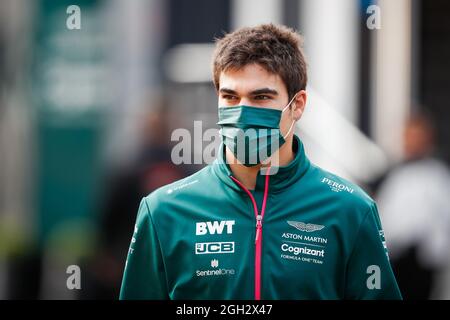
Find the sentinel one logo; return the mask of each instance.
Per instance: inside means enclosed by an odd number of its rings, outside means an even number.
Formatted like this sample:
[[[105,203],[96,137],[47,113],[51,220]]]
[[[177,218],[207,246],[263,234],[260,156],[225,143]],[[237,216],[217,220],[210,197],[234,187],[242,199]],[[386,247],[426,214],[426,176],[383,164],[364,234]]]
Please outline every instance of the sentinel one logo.
[[[343,184],[341,184],[327,178],[323,178],[321,181],[321,182],[326,184],[329,185],[331,190],[335,192],[348,191],[346,192],[353,193],[354,191],[354,189],[347,186]]]
[[[231,276],[235,274],[235,270],[234,269],[230,269],[220,268],[222,269],[203,270],[196,270],[196,275],[197,277],[214,276]]]
[[[232,234],[233,226],[236,222],[233,220],[228,220],[228,221],[198,222],[196,224],[196,235],[205,235],[209,233],[210,234],[222,234],[224,230],[224,229],[226,225],[226,230],[227,234]]]
[[[210,263],[210,264],[213,269],[205,270],[196,270],[196,276],[198,277],[213,276],[224,276],[231,275],[231,276],[235,274],[235,269],[218,268],[219,266],[219,260],[217,259],[212,259]]]
[[[212,259],[210,262],[210,266],[214,269],[204,270],[196,270],[196,277],[215,276],[231,276],[235,274],[235,270],[233,269],[219,268],[219,260],[217,259]]]
[[[233,242],[206,242],[204,243],[196,243],[195,246],[195,254],[217,254],[234,253],[234,247],[235,243]]]

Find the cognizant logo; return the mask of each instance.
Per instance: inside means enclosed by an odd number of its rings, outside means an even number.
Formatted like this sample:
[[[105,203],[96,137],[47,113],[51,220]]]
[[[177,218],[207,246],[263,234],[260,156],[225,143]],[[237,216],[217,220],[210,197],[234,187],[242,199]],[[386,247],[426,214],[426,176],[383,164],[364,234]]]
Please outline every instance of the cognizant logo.
[[[303,254],[321,257],[324,257],[324,250],[318,250],[312,249],[305,247],[297,247],[289,245],[285,243],[281,246],[282,251],[287,252],[293,253],[295,255]]]

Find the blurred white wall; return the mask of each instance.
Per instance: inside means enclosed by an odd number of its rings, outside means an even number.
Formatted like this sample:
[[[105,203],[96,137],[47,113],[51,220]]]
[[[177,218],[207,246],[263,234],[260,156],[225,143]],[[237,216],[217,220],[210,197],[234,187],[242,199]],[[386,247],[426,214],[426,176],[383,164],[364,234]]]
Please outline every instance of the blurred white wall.
[[[308,64],[309,85],[326,101],[344,117],[352,123],[357,125],[358,113],[358,98],[359,86],[358,82],[359,24],[358,10],[360,1],[350,0],[341,0],[337,1],[321,0],[307,1],[301,1],[299,18],[300,30],[305,38],[305,48]]]
[[[303,116],[297,123],[297,132],[303,141],[309,158],[316,164],[342,177],[350,180],[354,182],[368,182],[380,175],[387,169],[388,163],[384,151],[367,137],[352,123],[336,110],[335,106],[325,101],[312,87],[307,88],[308,95],[307,104]]]
[[[390,160],[396,162],[402,159],[402,135],[405,123],[411,107],[411,32],[412,28],[411,23],[411,0],[380,0],[378,4],[381,9],[381,29],[376,31],[372,48],[374,59],[372,63],[373,86],[372,120],[373,135],[376,143],[380,145],[387,154]]]
[[[137,153],[141,139],[139,130],[140,120],[152,107],[151,102],[156,101],[159,94],[158,90],[161,85],[161,76],[158,72],[159,59],[166,42],[168,23],[165,18],[167,2],[163,0],[138,0],[132,1],[112,0],[105,3],[106,17],[109,28],[114,36],[114,42],[111,54],[115,72],[114,76],[116,92],[113,92],[117,98],[112,107],[113,111],[109,128],[106,150],[106,157],[112,166],[127,166]]]
[[[282,1],[276,0],[232,0],[232,9],[231,26],[232,30],[247,26],[253,26],[264,23],[272,23],[277,24],[282,23]]]

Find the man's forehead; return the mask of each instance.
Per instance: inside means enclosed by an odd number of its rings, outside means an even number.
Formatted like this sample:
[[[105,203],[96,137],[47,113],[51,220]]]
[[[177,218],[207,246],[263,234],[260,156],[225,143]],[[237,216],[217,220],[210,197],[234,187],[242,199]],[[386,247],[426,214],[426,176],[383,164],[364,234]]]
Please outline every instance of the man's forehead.
[[[219,89],[227,89],[242,93],[246,93],[265,88],[278,92],[282,92],[285,87],[280,75],[274,74],[267,71],[259,65],[249,65],[242,68],[223,71],[220,76],[219,81]]]

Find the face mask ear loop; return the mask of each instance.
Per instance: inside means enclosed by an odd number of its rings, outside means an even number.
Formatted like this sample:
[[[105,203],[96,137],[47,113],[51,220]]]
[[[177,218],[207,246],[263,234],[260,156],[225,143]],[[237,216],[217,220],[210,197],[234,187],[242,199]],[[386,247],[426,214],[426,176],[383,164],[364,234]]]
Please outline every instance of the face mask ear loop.
[[[286,138],[290,133],[295,123],[295,120],[293,120],[291,125],[286,135],[282,137],[284,138],[282,139],[286,139]]]
[[[286,135],[283,136],[283,139],[287,139],[286,138],[290,133],[295,123],[295,120],[293,120],[289,129]],[[287,109],[295,98],[296,98],[297,94],[294,95],[294,96],[288,104],[282,111],[282,113]]]
[[[292,101],[296,98],[297,94],[294,95],[294,96],[286,106],[287,107],[283,108],[282,113],[291,105]]]

